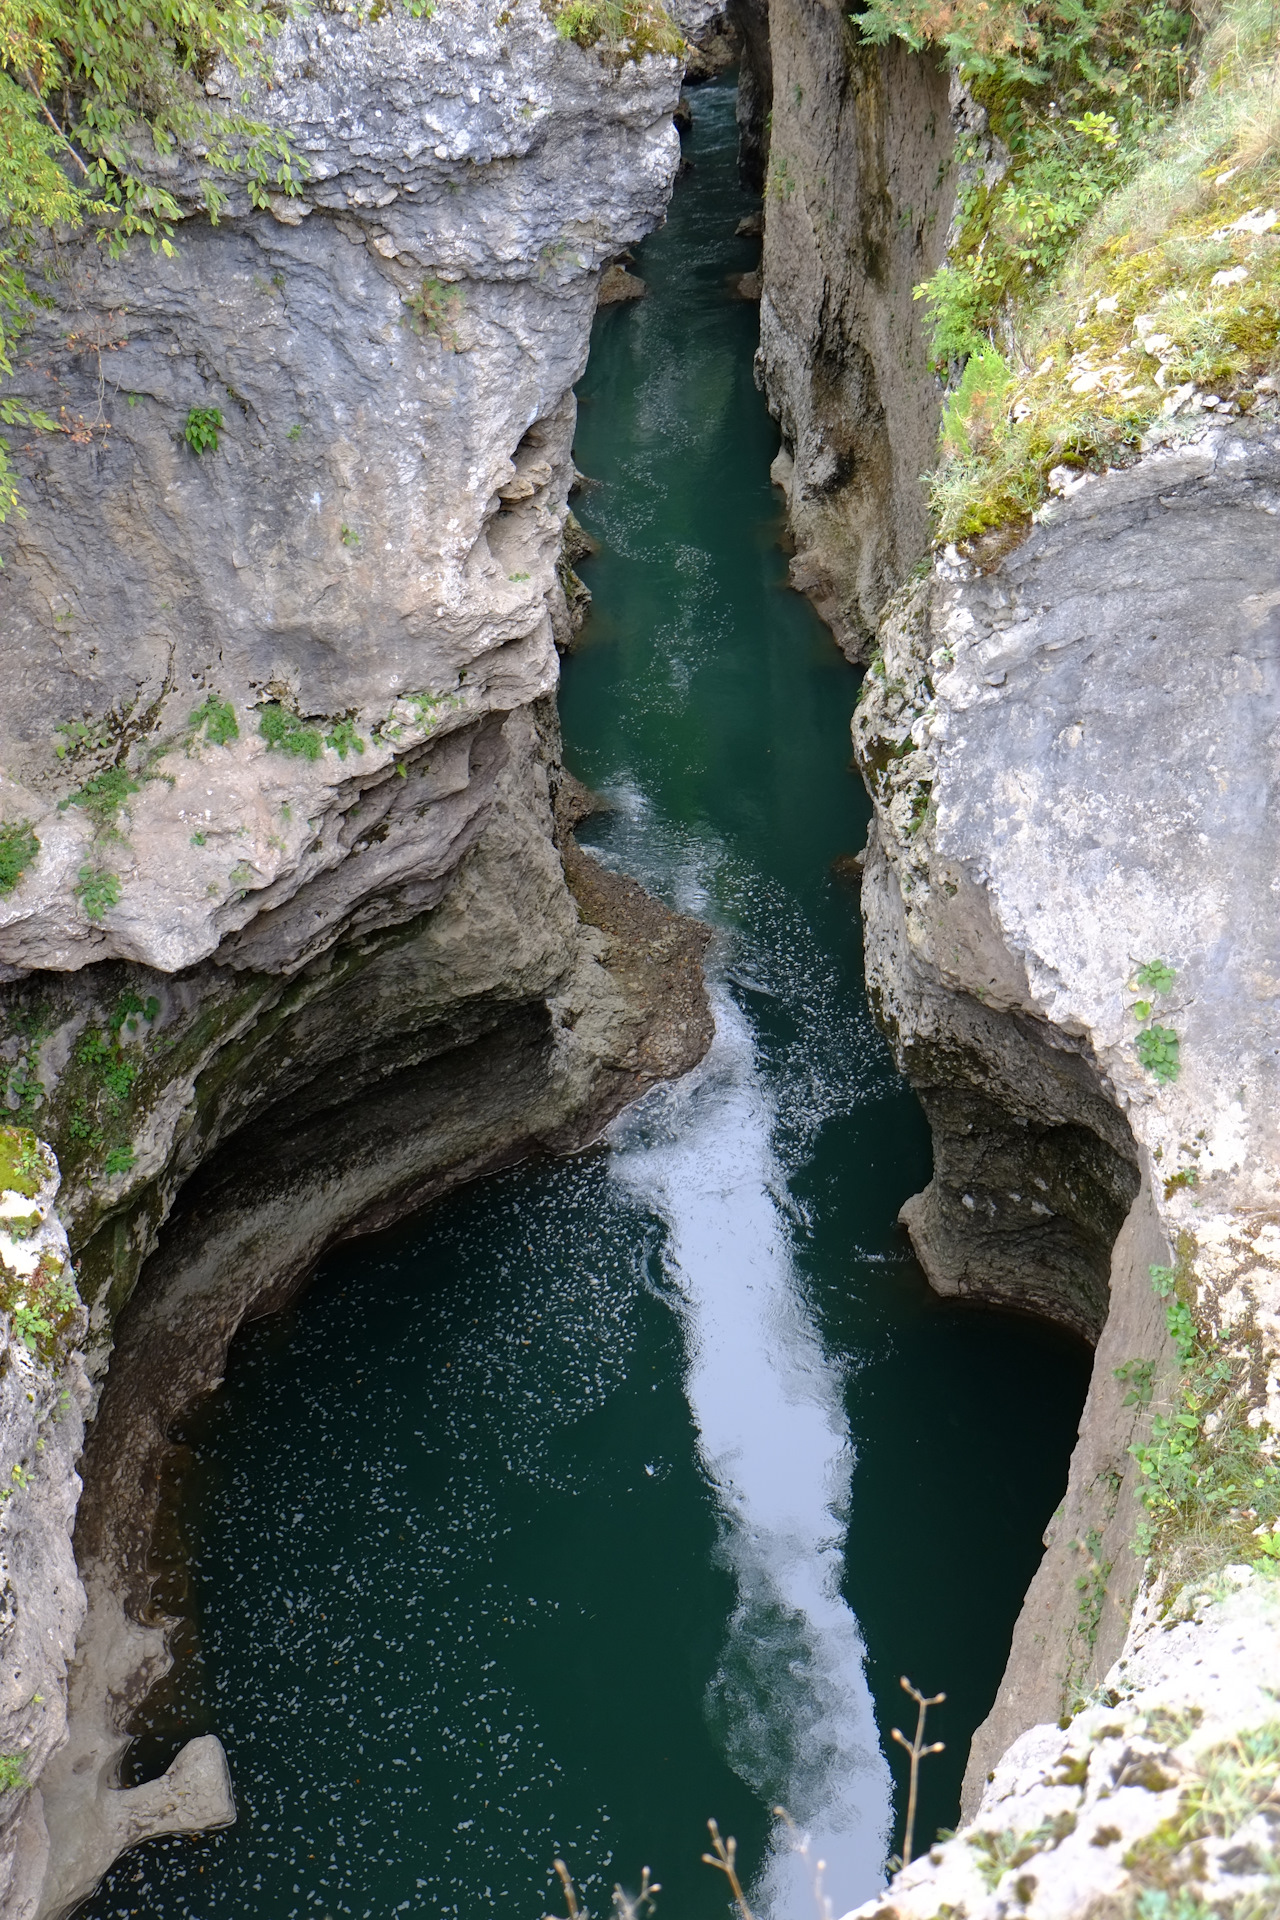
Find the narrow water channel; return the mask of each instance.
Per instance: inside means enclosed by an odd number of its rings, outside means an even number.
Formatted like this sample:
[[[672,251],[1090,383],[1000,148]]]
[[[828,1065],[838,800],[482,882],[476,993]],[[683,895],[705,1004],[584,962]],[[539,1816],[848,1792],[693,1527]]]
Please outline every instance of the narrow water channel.
[[[578,514],[602,545],[584,568],[596,605],[563,681],[568,764],[609,803],[582,831],[598,854],[720,930],[709,961],[718,1035],[702,1069],[618,1122],[607,1150],[517,1169],[454,1196],[392,1234],[336,1252],[296,1308],[240,1335],[223,1390],[190,1422],[182,1520],[194,1569],[197,1642],[142,1749],[161,1766],[180,1739],[212,1727],[227,1744],[240,1813],[235,1829],[197,1842],[158,1842],[122,1860],[87,1911],[96,1920],[263,1920],[420,1915],[531,1920],[562,1908],[549,1865],[564,1857],[596,1916],[650,1864],[669,1920],[723,1920],[728,1889],[700,1860],[708,1815],[736,1837],[757,1913],[792,1920],[814,1909],[775,1804],[813,1833],[837,1915],[873,1891],[900,1836],[901,1778],[887,1730],[905,1723],[900,1673],[949,1696],[930,1730],[948,1750],[927,1764],[920,1832],[953,1822],[969,1734],[990,1705],[1044,1524],[1060,1495],[1088,1369],[1084,1350],[1051,1328],[934,1299],[894,1222],[898,1205],[928,1177],[928,1135],[867,1013],[855,893],[831,866],[864,840],[868,804],[847,762],[856,679],[805,602],[786,591],[778,501],[767,480],[777,437],[751,379],[757,316],[726,284],[756,253],[733,229],[753,204],[737,185],[732,88],[699,91],[690,157],[666,226],[638,251],[649,299],[600,314],[581,395]]]

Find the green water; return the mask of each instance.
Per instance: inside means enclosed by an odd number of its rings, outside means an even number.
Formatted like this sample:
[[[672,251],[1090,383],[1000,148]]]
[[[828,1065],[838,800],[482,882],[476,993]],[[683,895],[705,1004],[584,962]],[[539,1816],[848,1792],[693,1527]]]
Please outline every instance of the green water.
[[[931,1297],[894,1221],[898,1205],[928,1177],[928,1135],[865,1009],[856,898],[830,864],[863,842],[868,804],[847,763],[855,678],[804,601],[786,591],[777,499],[766,477],[777,437],[751,379],[757,312],[729,297],[725,276],[755,264],[733,227],[752,204],[736,185],[732,90],[721,84],[696,95],[691,171],[638,261],[651,297],[599,317],[581,397],[577,463],[594,480],[577,507],[602,549],[584,568],[596,607],[562,685],[567,760],[612,805],[583,831],[602,856],[721,930],[709,964],[719,1032],[704,1068],[623,1118],[605,1151],[513,1171],[463,1192],[383,1239],[337,1252],[297,1308],[236,1340],[225,1387],[190,1424],[181,1516],[193,1564],[195,1643],[138,1753],[154,1770],[192,1733],[216,1729],[230,1754],[240,1821],[216,1838],[152,1844],[121,1861],[87,1910],[97,1920],[293,1920],[293,1916],[539,1916],[561,1910],[550,1861],[566,1858],[597,1916],[651,1864],[668,1920],[723,1920],[726,1887],[699,1859],[709,1815],[735,1836],[758,1912],[783,1920],[813,1911],[805,1879],[770,1808],[784,1803],[824,1855],[836,1914],[873,1891],[898,1834],[901,1778],[887,1729],[905,1721],[899,1674],[949,1695],[931,1730],[948,1751],[927,1763],[920,1831],[953,1822],[969,1734],[991,1702],[1044,1523],[1059,1498],[1088,1368],[1085,1351],[1051,1329]]]

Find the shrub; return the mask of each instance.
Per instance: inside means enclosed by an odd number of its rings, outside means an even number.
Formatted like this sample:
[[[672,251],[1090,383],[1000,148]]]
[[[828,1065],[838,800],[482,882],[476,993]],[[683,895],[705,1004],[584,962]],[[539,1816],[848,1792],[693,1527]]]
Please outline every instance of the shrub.
[[[202,187],[207,211],[215,218],[228,202],[218,174],[242,180],[255,204],[266,205],[267,190],[297,192],[297,177],[287,135],[207,96],[201,81],[220,54],[242,75],[261,67],[290,0],[264,7],[255,0],[135,0],[126,8],[83,7],[74,0],[45,0],[37,7],[6,5],[0,60],[0,372],[11,374],[13,340],[33,297],[25,275],[33,232],[88,224],[113,255],[122,252],[132,235],[145,234],[154,248],[170,252],[182,209],[152,163],[181,149],[198,150],[206,164]],[[0,422],[56,428],[57,421],[8,398],[0,402]],[[0,519],[13,509],[17,496],[5,445],[0,439]]]

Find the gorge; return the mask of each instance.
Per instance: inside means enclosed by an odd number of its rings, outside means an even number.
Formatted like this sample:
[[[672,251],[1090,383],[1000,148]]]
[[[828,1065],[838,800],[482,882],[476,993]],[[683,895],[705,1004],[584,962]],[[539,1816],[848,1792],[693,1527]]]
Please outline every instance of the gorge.
[[[717,1814],[768,1913],[811,1896],[770,1809],[781,1798],[867,1913],[1150,1916],[1208,1876],[1222,1912],[1268,1912],[1266,1832],[1182,1864],[1149,1851],[1232,1742],[1264,1732],[1275,1656],[1268,1507],[1226,1515],[1234,1559],[1146,1557],[1143,1477],[1131,1451],[1214,1342],[1212,1365],[1244,1369],[1230,1416],[1265,1438],[1273,1424],[1275,404],[1260,380],[1251,418],[1183,422],[1126,471],[1059,484],[1020,536],[923,559],[930,534],[920,475],[942,410],[914,289],[946,260],[957,185],[1003,162],[972,101],[929,51],[867,46],[838,11],[815,3],[734,18],[745,177],[766,188],[757,375],[781,434],[750,387],[754,202],[736,183],[734,102],[722,81],[695,95],[691,170],[664,226],[680,69],[657,14],[634,18],[635,58],[560,33],[537,8],[323,11],[282,30],[262,110],[291,131],[310,171],[300,193],[198,213],[198,165],[174,160],[189,214],[172,260],[61,254],[14,384],[56,401],[65,431],[19,450],[26,517],[6,529],[5,848],[17,870],[0,901],[6,1100],[5,1750],[24,1764],[2,1801],[8,1913],[465,1911],[545,1900],[551,1852],[573,1857],[597,1908],[651,1860],[668,1900],[723,1911],[715,1877],[695,1864],[701,1823]],[[954,1816],[969,1733],[966,1816],[880,1900],[899,1671],[948,1689],[921,1837]],[[1126,985],[1141,966],[1176,1021],[1181,1074],[1153,1078],[1136,1049]],[[621,258],[652,285],[636,304],[602,309],[583,379],[599,269]],[[874,1014],[919,1093],[932,1142],[866,1014],[856,967],[859,895]],[[853,729],[869,810],[845,765],[856,660],[870,661]]]

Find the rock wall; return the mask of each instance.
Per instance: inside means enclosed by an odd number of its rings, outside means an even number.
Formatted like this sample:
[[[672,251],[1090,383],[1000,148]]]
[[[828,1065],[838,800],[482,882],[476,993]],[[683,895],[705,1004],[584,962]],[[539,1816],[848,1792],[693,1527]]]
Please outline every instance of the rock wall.
[[[830,0],[769,0],[769,32],[772,102],[767,179],[759,374],[784,442],[774,475],[785,490],[796,547],[791,582],[809,595],[850,659],[865,657],[881,606],[929,543],[927,504],[920,476],[932,462],[942,390],[928,369],[922,310],[912,290],[941,263],[956,190],[948,74],[935,54],[913,54],[899,41],[879,49],[863,45],[847,11]]]
[[[20,1919],[70,1912],[124,1844],[233,1817],[219,1743],[192,1742],[161,1782],[124,1792],[115,1785],[131,1705],[169,1659],[148,1573],[148,1546],[172,1417],[217,1380],[236,1324],[283,1301],[335,1239],[382,1225],[460,1180],[530,1151],[576,1148],[642,1088],[695,1062],[711,1035],[698,960],[706,934],[592,865],[571,842],[576,798],[561,772],[553,689],[570,622],[559,565],[572,475],[573,385],[584,367],[601,266],[661,219],[677,165],[678,59],[579,48],[530,0],[500,11],[465,0],[429,18],[327,5],[286,26],[253,109],[289,129],[307,169],[301,192],[256,208],[238,191],[216,226],[202,213],[200,156],[173,156],[165,178],[188,210],[172,259],[136,244],[117,262],[93,246],[60,245],[15,386],[63,424],[20,451],[24,515],[3,529],[0,829],[23,871],[0,901],[0,1094],[13,1120],[38,1129],[61,1163],[60,1207],[85,1307],[62,1366],[73,1406],[34,1485],[5,1511],[6,1551],[46,1569],[0,1623],[8,1654],[57,1614],[10,1738],[37,1790],[0,1797],[0,1905]],[[100,1389],[76,1544],[89,1608],[70,1677],[71,1729],[63,1739],[67,1659],[85,1601],[63,1541],[76,1506],[80,1422]],[[228,98],[233,76],[215,69],[206,90]]]
[[[1183,1616],[1176,1577],[1146,1600],[1136,1541],[1141,1477],[1129,1449],[1150,1434],[1150,1410],[1169,1407],[1174,1360],[1149,1268],[1177,1261],[1197,1324],[1235,1370],[1245,1400],[1230,1416],[1275,1430],[1280,1416],[1280,1240],[1277,1236],[1276,901],[1280,430],[1266,419],[1177,440],[1046,510],[1025,541],[986,571],[952,554],[889,608],[854,730],[877,815],[865,887],[870,978],[905,1070],[922,1086],[938,1144],[935,1181],[903,1214],[935,1286],[1050,1313],[1099,1340],[1069,1486],[1019,1622],[999,1699],[974,1741],[964,1799],[979,1821],[936,1866],[893,1888],[895,1914],[930,1916],[955,1897],[985,1834],[1038,1825],[1122,1779],[1132,1752],[1060,1805],[1034,1802],[1061,1750],[1083,1754],[1104,1738],[1087,1712],[1057,1732],[1101,1687],[1126,1705],[1126,1738],[1170,1702],[1214,1725],[1215,1753],[1231,1711],[1214,1698],[1199,1618],[1216,1590],[1195,1601],[1176,1658],[1159,1651],[1160,1633]],[[1169,1815],[1149,1794],[1109,1840],[1073,1854],[1046,1834],[1022,1855],[1042,1854],[1023,1903],[1029,1915],[1083,1914],[1105,1893],[1127,1915],[1146,1884],[1134,1841]],[[1156,1012],[1178,1043],[1178,1077],[1156,1078],[1138,1052],[1135,971],[1157,956],[1175,970]],[[1246,1573],[1260,1595],[1238,1658],[1275,1633],[1268,1579]],[[1161,1791],[1195,1793],[1196,1742],[1162,1773]],[[1136,1693],[1124,1670],[1142,1661],[1152,1697]],[[1214,1885],[1183,1859],[1176,1884]],[[1146,1395],[1133,1392],[1134,1362],[1148,1366]]]
[[[859,1912],[889,1920],[1026,1913],[1041,1920],[1128,1920],[1181,1898],[1261,1916],[1280,1900],[1271,1830],[1248,1825],[1280,1776],[1273,1712],[1251,1678],[1275,1664],[1275,1604],[1266,1565],[1215,1574],[1149,1569],[1140,1553],[1141,1477],[1131,1452],[1174,1401],[1177,1361],[1150,1268],[1174,1265],[1197,1328],[1241,1383],[1232,1418],[1273,1434],[1280,1419],[1280,1241],[1276,1237],[1276,690],[1280,449],[1272,401],[1234,429],[1171,426],[1132,469],[1088,481],[970,560],[949,551],[921,575],[929,528],[915,477],[933,461],[939,402],[912,318],[909,290],[941,260],[953,191],[941,77],[923,60],[858,48],[833,9],[776,0],[769,11],[773,87],[760,366],[785,442],[774,475],[786,491],[797,550],[793,573],[854,658],[875,638],[853,738],[875,808],[862,879],[868,982],[879,1017],[931,1120],[934,1179],[902,1212],[918,1256],[938,1290],[1052,1316],[1096,1344],[1095,1368],[1063,1503],[1052,1519],[994,1710],[975,1736],[963,1801],[971,1825]],[[1159,1079],[1138,1053],[1137,970],[1157,958],[1174,969],[1149,1018],[1177,1036],[1178,1077]],[[1257,1796],[1207,1826],[1196,1812],[1228,1768],[1265,1750]]]

